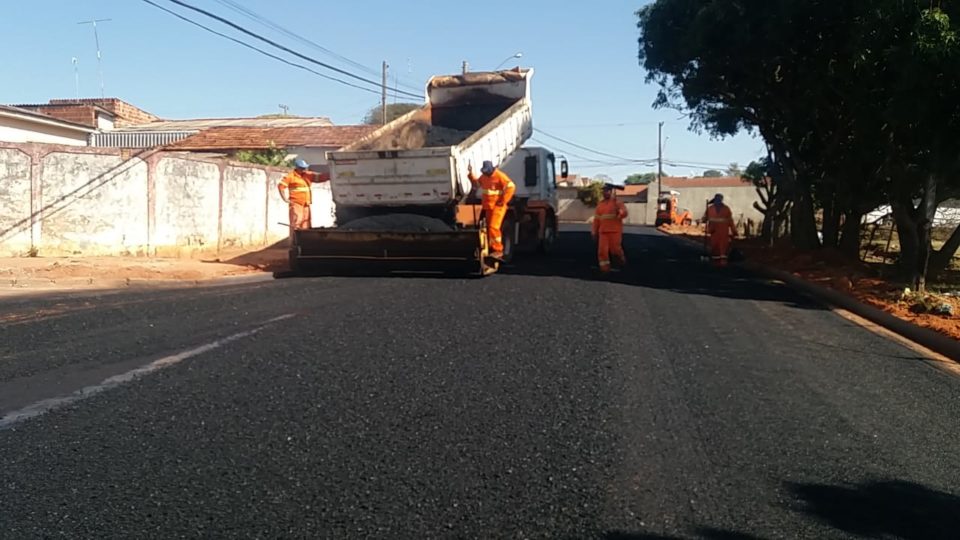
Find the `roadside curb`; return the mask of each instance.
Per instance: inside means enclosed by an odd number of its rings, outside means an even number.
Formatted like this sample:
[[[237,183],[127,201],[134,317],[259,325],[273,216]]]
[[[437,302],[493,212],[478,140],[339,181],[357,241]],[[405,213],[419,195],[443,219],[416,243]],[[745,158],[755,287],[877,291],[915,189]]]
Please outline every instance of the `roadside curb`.
[[[849,295],[812,283],[789,272],[749,262],[735,264],[750,272],[772,279],[778,280],[790,287],[825,304],[839,307],[954,361],[960,363],[960,342],[943,335],[933,330],[916,325],[872,306],[868,305]],[[690,239],[671,235],[667,235],[692,247],[694,246],[702,250],[702,245]]]
[[[164,279],[142,278],[106,279],[86,277],[51,279],[53,278],[12,278],[4,279],[0,288],[0,295],[4,290],[11,291],[45,291],[49,292],[111,290],[122,289],[131,290],[154,289],[175,289],[235,285],[270,281],[276,278],[271,272],[203,279]]]

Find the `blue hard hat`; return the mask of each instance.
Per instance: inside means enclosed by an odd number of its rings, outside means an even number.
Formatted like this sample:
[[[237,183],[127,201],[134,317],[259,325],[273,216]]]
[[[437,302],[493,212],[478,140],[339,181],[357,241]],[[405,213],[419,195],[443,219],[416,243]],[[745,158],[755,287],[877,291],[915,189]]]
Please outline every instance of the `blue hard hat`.
[[[294,166],[299,169],[307,169],[309,166],[306,161],[301,158],[299,158],[294,161]]]
[[[481,172],[485,174],[489,174],[493,172],[494,170],[494,166],[492,162],[492,161],[487,160],[482,162]]]

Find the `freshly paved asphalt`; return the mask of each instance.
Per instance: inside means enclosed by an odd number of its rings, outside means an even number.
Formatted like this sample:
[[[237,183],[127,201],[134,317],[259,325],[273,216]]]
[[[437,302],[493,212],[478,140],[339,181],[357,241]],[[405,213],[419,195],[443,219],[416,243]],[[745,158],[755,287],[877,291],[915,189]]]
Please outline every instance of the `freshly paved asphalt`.
[[[791,292],[733,269],[717,272],[701,265],[696,251],[650,231],[626,237],[630,268],[605,280],[594,279],[592,245],[584,233],[565,233],[554,256],[521,258],[505,272],[485,279],[383,278],[312,278],[195,290],[0,300],[0,416],[228,336],[242,336],[131,382],[23,421],[0,423],[0,538],[613,538],[956,538],[960,527],[960,379],[921,360],[916,353],[865,330]]]

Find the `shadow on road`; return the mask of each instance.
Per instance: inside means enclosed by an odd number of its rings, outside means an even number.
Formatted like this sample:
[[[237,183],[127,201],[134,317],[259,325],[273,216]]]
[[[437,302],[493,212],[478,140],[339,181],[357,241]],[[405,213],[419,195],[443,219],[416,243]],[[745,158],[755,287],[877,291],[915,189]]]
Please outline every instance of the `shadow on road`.
[[[209,263],[227,264],[255,269],[267,272],[282,272],[288,269],[288,241],[284,239],[273,244],[261,248],[257,250],[245,252],[229,258],[223,259],[218,257],[213,259],[203,259],[202,262]]]
[[[588,232],[562,232],[555,249],[549,256],[518,255],[514,262],[501,270],[502,274],[545,277],[557,277],[673,291],[678,293],[748,300],[777,302],[803,309],[826,309],[821,305],[808,299],[781,285],[771,283],[735,266],[719,269],[714,268],[701,260],[702,251],[649,228],[637,228],[630,234],[625,235],[623,243],[628,265],[626,269],[603,276],[598,273],[596,245]]]
[[[928,488],[918,484],[902,481],[870,481],[858,485],[786,484],[796,501],[796,505],[793,509],[804,513],[838,530],[855,535],[874,538],[884,538],[895,537],[907,540],[954,539],[960,537],[960,497]]]

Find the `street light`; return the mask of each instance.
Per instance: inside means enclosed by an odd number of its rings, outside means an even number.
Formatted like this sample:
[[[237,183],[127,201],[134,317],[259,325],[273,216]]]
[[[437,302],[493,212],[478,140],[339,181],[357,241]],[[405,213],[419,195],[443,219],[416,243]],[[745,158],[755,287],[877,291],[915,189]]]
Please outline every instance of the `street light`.
[[[504,65],[504,64],[512,59],[517,58],[521,58],[522,56],[522,52],[518,52],[513,55],[503,60],[494,70],[495,71],[500,69],[500,67]]]

